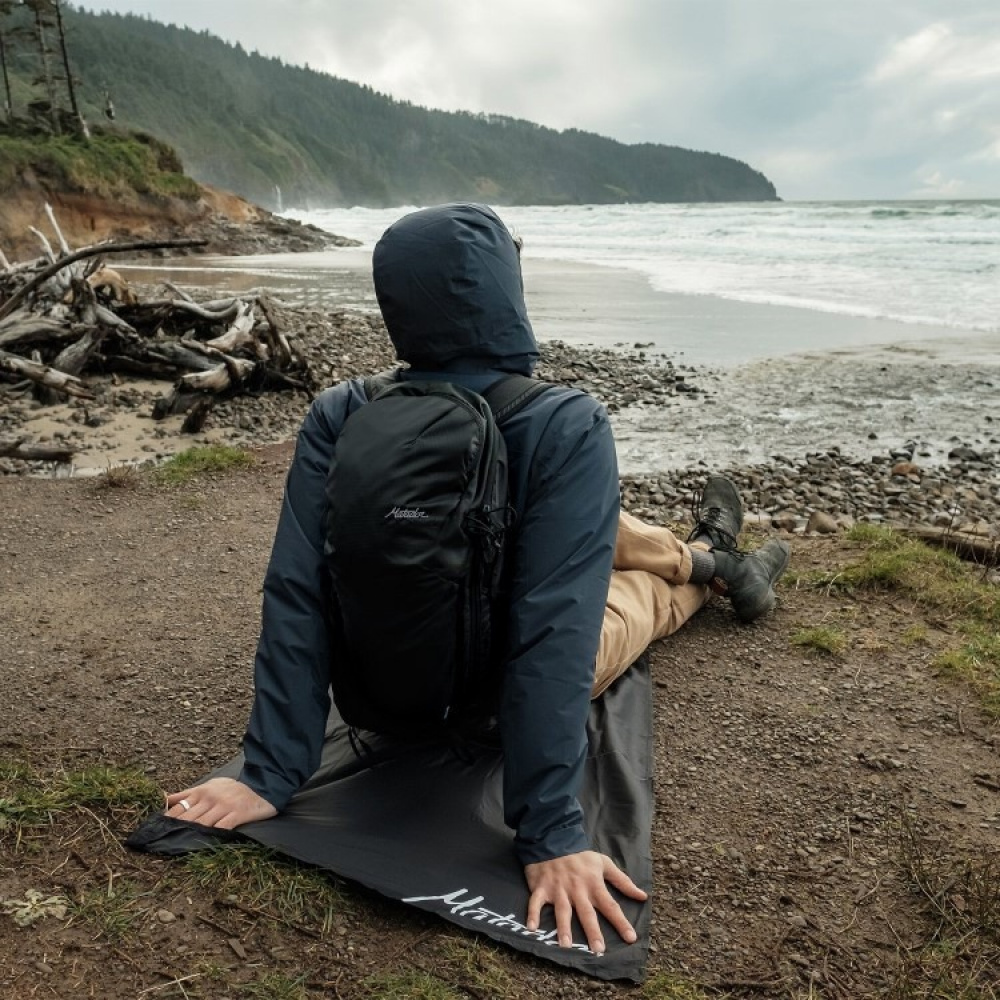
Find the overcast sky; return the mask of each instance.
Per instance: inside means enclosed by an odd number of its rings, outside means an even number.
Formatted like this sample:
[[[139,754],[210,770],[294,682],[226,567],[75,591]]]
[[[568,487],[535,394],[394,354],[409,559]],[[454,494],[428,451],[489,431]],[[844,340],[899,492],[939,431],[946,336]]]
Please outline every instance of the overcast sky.
[[[77,4],[92,9],[147,14],[157,20],[207,30],[244,47],[369,85],[396,97],[426,106],[508,114],[557,128],[578,127],[631,143],[648,141],[719,152],[742,159],[766,173],[785,199],[945,197],[1000,197],[1000,0],[100,0]]]

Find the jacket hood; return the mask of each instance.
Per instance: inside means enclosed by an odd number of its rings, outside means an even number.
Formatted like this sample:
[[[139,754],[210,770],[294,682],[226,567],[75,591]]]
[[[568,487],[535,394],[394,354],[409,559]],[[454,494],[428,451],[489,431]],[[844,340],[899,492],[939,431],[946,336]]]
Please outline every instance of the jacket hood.
[[[398,358],[418,369],[470,372],[496,370],[530,374],[539,353],[525,307],[518,250],[507,228],[489,207],[473,204],[449,204],[410,213],[388,228],[373,250],[373,275],[377,299]]]

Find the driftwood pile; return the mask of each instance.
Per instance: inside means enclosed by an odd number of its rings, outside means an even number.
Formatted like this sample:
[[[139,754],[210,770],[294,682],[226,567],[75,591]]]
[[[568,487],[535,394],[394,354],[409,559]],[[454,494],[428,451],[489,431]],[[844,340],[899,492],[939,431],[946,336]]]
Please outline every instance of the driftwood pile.
[[[86,400],[96,398],[87,379],[114,374],[169,380],[173,385],[153,404],[153,419],[184,413],[183,432],[199,432],[216,400],[240,394],[290,389],[309,390],[311,382],[308,366],[281,329],[264,296],[198,302],[168,282],[162,297],[140,302],[120,275],[104,263],[108,255],[202,245],[203,241],[187,240],[100,244],[72,252],[60,235],[58,253],[39,232],[46,254],[32,262],[11,265],[0,250],[0,405],[5,395],[30,392],[45,404],[70,396]],[[35,445],[23,438],[0,440],[0,457],[68,462],[73,458],[71,448]],[[60,232],[50,213],[53,229]]]

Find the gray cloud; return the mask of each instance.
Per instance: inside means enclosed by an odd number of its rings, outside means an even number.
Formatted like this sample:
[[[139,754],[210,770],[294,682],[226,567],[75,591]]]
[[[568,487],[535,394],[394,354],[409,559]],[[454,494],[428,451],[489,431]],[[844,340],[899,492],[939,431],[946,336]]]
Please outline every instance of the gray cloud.
[[[365,83],[401,99],[428,106],[509,114],[559,128],[580,127],[632,142],[652,141],[718,151],[743,159],[769,175],[785,198],[1000,196],[1000,12],[994,0],[846,0],[835,4],[796,0],[553,0],[510,0],[503,4],[469,0],[213,0],[100,0],[81,6],[147,14],[155,19],[206,29],[248,48]]]

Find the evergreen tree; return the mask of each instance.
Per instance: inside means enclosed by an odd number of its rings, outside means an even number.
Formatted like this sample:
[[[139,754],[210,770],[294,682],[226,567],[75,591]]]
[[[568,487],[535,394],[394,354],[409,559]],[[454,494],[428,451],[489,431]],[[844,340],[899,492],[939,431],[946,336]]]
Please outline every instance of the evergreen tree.
[[[54,13],[52,0],[22,0],[23,4],[32,12],[34,19],[34,29],[38,50],[41,75],[37,81],[44,86],[48,105],[43,109],[48,115],[53,132],[58,135],[62,132],[58,106],[56,100],[54,80],[49,61],[51,53],[46,35],[54,26]]]
[[[2,72],[4,88],[4,101],[5,115],[9,123],[13,120],[13,103],[7,57],[8,18],[14,8],[14,0],[0,0],[0,68]]]
[[[70,66],[60,0],[51,0],[51,5],[54,11],[56,27],[59,35],[60,47],[66,82],[72,113],[80,132],[85,139],[90,137],[88,126],[80,110],[77,100],[74,80]]]

